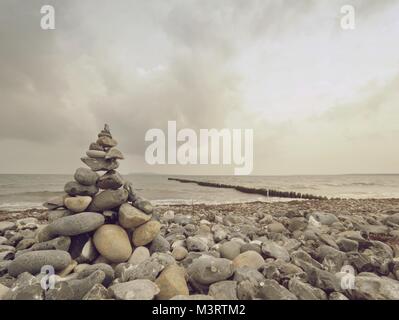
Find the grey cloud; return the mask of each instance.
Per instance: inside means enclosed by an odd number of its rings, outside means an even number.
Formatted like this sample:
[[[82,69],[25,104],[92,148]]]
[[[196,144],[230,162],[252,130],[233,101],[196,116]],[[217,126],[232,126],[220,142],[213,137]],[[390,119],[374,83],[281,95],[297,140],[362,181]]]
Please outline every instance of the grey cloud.
[[[204,128],[243,127],[254,128],[257,137],[255,158],[259,172],[279,171],[286,164],[301,171],[302,156],[294,152],[311,144],[313,132],[319,129],[323,133],[315,138],[319,141],[333,137],[333,132],[323,130],[323,126],[330,124],[339,131],[350,126],[351,120],[360,123],[359,114],[367,115],[368,106],[363,109],[360,105],[349,111],[335,110],[307,123],[285,123],[278,125],[259,117],[242,99],[241,85],[245,80],[234,67],[235,59],[257,43],[278,43],[280,37],[297,38],[301,26],[306,26],[305,32],[312,33],[320,16],[336,16],[336,7],[347,1],[288,1],[240,0],[161,1],[45,1],[56,6],[57,30],[46,32],[39,28],[41,1],[3,0],[0,4],[0,144],[9,148],[16,144],[30,152],[50,153],[59,148],[63,149],[62,158],[52,154],[52,160],[42,159],[40,166],[26,162],[26,170],[59,170],[60,165],[55,166],[51,161],[68,166],[69,159],[75,159],[79,150],[83,150],[106,121],[123,149],[136,161],[142,157],[145,149],[144,134],[150,128],[165,128],[168,120],[176,120],[179,128],[188,127],[195,129]],[[353,1],[360,11],[371,15],[380,13],[393,5],[394,1],[368,1]],[[369,113],[386,114],[386,109],[373,108]],[[17,165],[10,169],[16,171],[24,164],[20,160]],[[388,101],[397,101],[392,94]],[[375,100],[366,105],[375,106]],[[364,135],[371,131],[362,130]],[[12,162],[11,155],[6,161]]]

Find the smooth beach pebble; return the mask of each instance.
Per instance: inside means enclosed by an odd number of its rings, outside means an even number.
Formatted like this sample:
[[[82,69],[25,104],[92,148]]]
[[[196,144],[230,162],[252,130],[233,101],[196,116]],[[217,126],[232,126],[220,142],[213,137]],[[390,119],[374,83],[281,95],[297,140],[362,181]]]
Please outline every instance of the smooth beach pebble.
[[[66,268],[70,264],[72,260],[70,255],[68,252],[59,250],[44,250],[40,251],[36,251],[24,253],[13,260],[8,267],[8,271],[10,275],[15,277],[24,272],[28,272],[32,274],[36,274],[41,272],[41,268],[46,265],[52,266],[56,271],[60,271]]]
[[[145,247],[142,246],[135,248],[131,256],[128,261],[130,264],[135,265],[139,264],[144,261],[150,258],[150,253],[148,249]]]
[[[79,196],[75,197],[71,197],[65,198],[64,203],[67,208],[71,211],[75,213],[77,213],[85,211],[91,202],[92,198],[88,196]]]
[[[56,220],[49,225],[48,226],[48,232],[53,236],[73,236],[89,232],[95,230],[104,224],[105,219],[103,215],[93,212],[84,212],[64,217]]]
[[[74,175],[74,179],[79,183],[82,185],[89,186],[95,185],[99,177],[99,175],[95,172],[88,168],[78,168],[75,173]]]
[[[161,226],[161,224],[157,221],[152,220],[140,226],[134,230],[133,235],[133,244],[136,246],[141,246],[145,245],[149,243],[159,234]]]
[[[98,187],[105,190],[108,189],[116,190],[123,186],[124,182],[124,181],[122,177],[118,172],[114,170],[110,170],[105,174],[98,179],[97,184]]]
[[[187,271],[190,278],[201,284],[205,285],[209,285],[213,283],[227,279],[233,275],[234,270],[232,262],[230,260],[223,258],[216,258],[209,256],[203,256],[199,258],[194,260],[192,264],[188,267]]]
[[[99,190],[97,186],[95,185],[91,185],[89,186],[83,185],[75,181],[70,181],[65,185],[64,190],[69,196],[94,196]]]
[[[135,228],[145,223],[151,219],[151,215],[148,215],[136,208],[127,203],[125,203],[120,206],[119,213],[119,222],[121,226],[127,229],[130,229]]]
[[[153,282],[149,280],[145,279],[140,279],[127,282],[115,284],[108,288],[110,292],[117,300],[152,300],[160,291],[157,285]]]
[[[177,295],[188,295],[189,292],[185,278],[185,269],[176,265],[172,265],[164,269],[154,283],[159,287],[160,291],[156,297],[157,299],[162,300],[168,300],[173,297]]]
[[[128,195],[127,191],[123,189],[116,190],[106,190],[94,196],[93,200],[89,207],[88,206],[88,211],[101,212],[115,208],[121,205],[127,201]]]
[[[265,262],[262,256],[258,253],[254,251],[247,251],[240,254],[234,258],[233,263],[233,264],[235,268],[248,267],[255,269],[259,269]]]
[[[117,263],[124,262],[128,260],[132,253],[132,247],[128,236],[125,230],[118,225],[104,225],[98,229],[95,233],[93,237],[93,241],[96,248],[100,254],[108,260],[112,262]]]

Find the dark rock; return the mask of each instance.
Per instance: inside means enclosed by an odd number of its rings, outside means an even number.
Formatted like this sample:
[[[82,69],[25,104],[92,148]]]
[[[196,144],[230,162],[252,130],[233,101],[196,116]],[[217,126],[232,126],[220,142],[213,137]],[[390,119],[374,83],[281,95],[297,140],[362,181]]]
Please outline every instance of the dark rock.
[[[211,296],[216,300],[238,300],[237,293],[237,282],[235,281],[230,281],[226,280],[228,281],[221,281],[210,285],[208,294]]]
[[[71,196],[94,196],[99,190],[97,186],[95,185],[86,186],[79,183],[75,181],[70,181],[65,185],[64,189],[67,194]]]
[[[292,293],[284,287],[280,285],[277,281],[273,280],[268,280],[268,279],[264,281],[264,285],[260,288],[259,293],[259,294],[262,299],[269,300],[297,300],[297,297]]]
[[[111,189],[116,190],[123,186],[124,182],[124,181],[122,177],[118,172],[114,170],[111,170],[99,178],[97,182],[97,186],[101,189]]]
[[[80,160],[84,163],[92,170],[95,171],[105,171],[114,170],[118,168],[119,167],[119,163],[115,160],[107,160],[103,158],[94,158],[84,157]]]
[[[87,186],[91,186],[95,185],[99,177],[99,175],[97,173],[90,169],[86,168],[78,168],[75,173],[74,177],[77,182],[82,185]]]
[[[106,190],[96,195],[93,200],[88,209],[90,211],[98,212],[102,212],[108,210],[119,207],[119,206],[127,201],[128,194],[126,190],[122,189],[117,190]]]

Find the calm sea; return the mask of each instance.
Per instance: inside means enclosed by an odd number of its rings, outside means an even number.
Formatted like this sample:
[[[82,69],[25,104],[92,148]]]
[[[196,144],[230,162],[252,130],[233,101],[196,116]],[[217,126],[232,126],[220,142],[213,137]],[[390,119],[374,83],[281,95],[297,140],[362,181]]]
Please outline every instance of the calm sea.
[[[324,176],[317,176],[181,176],[181,178],[247,186],[258,188],[265,188],[306,193],[330,197],[353,198],[399,198],[399,175],[338,175]],[[139,194],[151,200],[156,204],[180,204],[203,203],[232,203],[252,201],[274,201],[282,199],[268,199],[263,196],[244,194],[234,190],[203,187],[197,185],[168,181],[168,177],[180,177],[175,175],[133,174],[124,177],[131,181]],[[71,175],[0,175],[0,210],[16,210],[35,207],[40,208],[42,203],[50,197],[61,194],[65,183],[73,179]]]

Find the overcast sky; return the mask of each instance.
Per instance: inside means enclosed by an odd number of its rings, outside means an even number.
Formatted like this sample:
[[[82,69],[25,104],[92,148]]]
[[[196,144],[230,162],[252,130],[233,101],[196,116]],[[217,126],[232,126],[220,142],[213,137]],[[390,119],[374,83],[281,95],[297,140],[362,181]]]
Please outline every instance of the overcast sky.
[[[254,130],[254,174],[399,173],[399,0],[299,0],[295,1],[263,0],[172,0],[142,1],[70,0],[66,1],[34,0],[0,0],[0,173],[71,173],[82,164],[79,160],[104,124],[109,123],[111,130],[126,158],[121,165],[120,172],[149,172],[203,174],[232,174],[232,166],[148,166],[144,160],[146,130],[153,128],[166,128],[167,120],[176,120],[178,128],[249,128]],[[55,7],[56,30],[43,31],[40,27],[40,7],[48,3]],[[340,25],[341,7],[349,3],[356,8],[356,30],[343,30]]]

